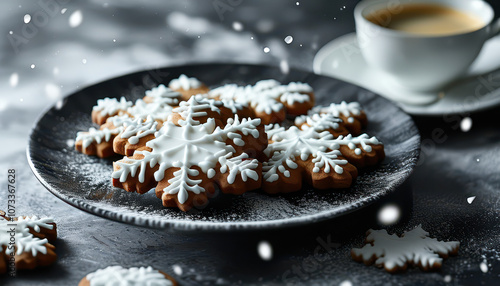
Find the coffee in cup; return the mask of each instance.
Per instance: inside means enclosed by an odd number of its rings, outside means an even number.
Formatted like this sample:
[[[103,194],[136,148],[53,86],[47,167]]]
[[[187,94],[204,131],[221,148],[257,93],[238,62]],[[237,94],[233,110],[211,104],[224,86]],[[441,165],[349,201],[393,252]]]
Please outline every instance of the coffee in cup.
[[[354,13],[358,40],[361,52],[368,64],[383,73],[387,75],[388,81],[406,89],[418,91],[438,90],[448,83],[463,76],[476,58],[485,42],[500,32],[500,21],[493,22],[494,12],[490,5],[480,0],[364,0],[357,4]]]

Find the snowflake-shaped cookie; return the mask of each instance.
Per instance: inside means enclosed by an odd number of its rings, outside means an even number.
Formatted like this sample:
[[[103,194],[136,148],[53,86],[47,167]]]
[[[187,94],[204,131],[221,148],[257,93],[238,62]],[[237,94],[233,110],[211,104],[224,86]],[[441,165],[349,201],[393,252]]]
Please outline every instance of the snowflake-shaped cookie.
[[[153,119],[150,115],[145,119],[139,117],[134,119],[126,115],[109,117],[107,121],[100,129],[90,128],[88,132],[78,132],[75,142],[75,148],[80,152],[90,155],[96,155],[102,158],[108,157],[115,154],[128,155],[132,155],[134,151],[141,142],[147,142],[159,128],[158,122]],[[118,136],[118,140],[114,139]]]
[[[58,258],[54,251],[55,247],[49,243],[54,241],[57,236],[56,226],[53,219],[48,217],[44,217],[40,218],[36,216],[24,217],[16,217],[13,221],[6,217],[4,212],[0,211],[0,274],[7,272],[9,261],[15,261],[16,269],[32,269],[38,266],[47,266],[53,263]]]
[[[186,101],[193,95],[201,94],[205,94],[210,90],[207,86],[196,78],[192,77],[189,77],[182,73],[178,78],[171,80],[169,84],[169,88],[173,90],[182,94],[182,99]]]
[[[237,102],[251,107],[255,116],[262,119],[264,124],[275,123],[279,123],[285,120],[286,114],[295,115],[306,114],[309,109],[314,105],[314,95],[312,87],[307,84],[298,82],[292,82],[286,85],[282,85],[278,82],[274,80],[261,80],[254,85],[240,86],[233,84],[228,84],[212,90],[209,92],[209,96],[221,100],[233,100]]]
[[[319,106],[315,107],[309,111],[309,115],[322,114],[328,114],[332,116],[336,117],[342,120],[342,124],[351,134],[356,135],[361,134],[361,130],[366,127],[368,122],[367,117],[361,106],[358,102],[348,102],[342,101],[340,104],[332,103],[327,106]]]
[[[355,137],[351,135],[335,137],[328,131],[317,132],[313,127],[305,130],[301,130],[294,126],[287,129],[274,125],[267,125],[266,129],[270,142],[264,152],[268,159],[263,162],[263,189],[269,193],[292,192],[300,190],[304,180],[317,189],[345,188],[349,187],[358,174],[356,167],[361,167],[373,165],[381,161],[385,157],[383,146],[375,137],[370,137],[365,134]]]
[[[144,193],[156,186],[156,196],[162,199],[164,206],[177,207],[186,212],[193,206],[203,206],[214,192],[216,183],[223,193],[240,194],[260,187],[261,181],[261,164],[255,159],[250,158],[249,154],[259,154],[265,147],[265,137],[263,128],[259,128],[261,119],[249,119],[229,118],[223,127],[216,125],[217,121],[221,121],[222,111],[216,107],[217,103],[206,101],[199,102],[195,96],[183,104],[171,114],[178,120],[167,121],[159,131],[155,133],[154,138],[146,143],[144,147],[137,150],[132,157],[126,157],[114,164],[113,185],[129,191]],[[216,113],[211,117],[207,116],[212,112]]]
[[[124,268],[121,266],[111,266],[96,271],[89,274],[80,281],[79,286],[110,286],[125,285],[163,286],[176,286],[177,282],[171,277],[163,272],[156,270],[151,267],[140,267]]]
[[[387,272],[395,272],[405,270],[408,265],[417,266],[425,271],[434,270],[441,268],[443,259],[458,252],[460,243],[456,241],[445,242],[429,237],[429,233],[424,230],[418,225],[415,229],[403,233],[400,237],[395,234],[389,235],[386,230],[368,230],[366,241],[366,245],[361,248],[354,248],[351,252],[352,258],[357,261],[370,265],[374,263],[380,267],[384,267]]]
[[[98,104],[93,108],[92,117],[93,122],[101,125],[98,129],[93,127],[86,132],[78,132],[75,142],[75,147],[77,151],[90,155],[96,155],[103,158],[111,156],[115,154],[131,155],[135,149],[133,146],[125,150],[121,148],[114,150],[113,146],[113,142],[116,136],[128,128],[127,136],[122,134],[119,138],[124,139],[129,139],[131,145],[138,144],[131,142],[137,139],[153,133],[158,130],[171,114],[174,106],[178,104],[181,98],[181,94],[170,89],[163,85],[159,86],[147,91],[144,99],[139,99],[133,104],[122,97],[120,100],[107,98],[102,100],[98,100]],[[156,129],[144,126],[137,126],[142,122],[146,121],[150,122],[151,119],[158,123]],[[122,146],[127,143],[122,140],[117,145]],[[135,135],[130,132],[132,128],[137,132]],[[149,131],[145,135],[145,128]]]

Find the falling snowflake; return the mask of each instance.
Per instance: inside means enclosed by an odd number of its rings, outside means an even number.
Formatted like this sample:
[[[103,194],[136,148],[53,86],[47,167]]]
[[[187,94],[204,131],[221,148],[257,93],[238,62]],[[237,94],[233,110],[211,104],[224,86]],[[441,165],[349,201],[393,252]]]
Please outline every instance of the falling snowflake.
[[[68,22],[69,20],[69,23],[70,27],[75,28],[79,26],[82,22],[83,18],[82,12],[79,10],[78,10],[74,12],[70,15]]]

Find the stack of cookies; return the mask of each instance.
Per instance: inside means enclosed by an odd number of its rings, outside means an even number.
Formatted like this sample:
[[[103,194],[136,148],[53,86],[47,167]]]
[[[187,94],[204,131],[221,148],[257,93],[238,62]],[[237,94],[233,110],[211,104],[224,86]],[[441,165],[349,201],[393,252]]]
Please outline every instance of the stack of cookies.
[[[253,85],[241,86],[230,84],[211,89],[197,79],[182,74],[166,86],[162,84],[146,92],[144,98],[131,102],[124,98],[116,99],[106,98],[98,101],[92,112],[92,121],[100,128],[91,128],[86,132],[78,132],[75,145],[76,149],[84,154],[108,157],[118,154],[125,156],[114,163],[112,178],[113,185],[127,191],[142,194],[153,188],[165,207],[176,207],[184,211],[205,206],[218,189],[223,193],[237,195],[260,189],[271,194],[300,191],[304,182],[317,189],[348,188],[359,173],[357,169],[375,165],[384,159],[384,147],[378,139],[361,133],[369,121],[358,103],[342,103],[321,107],[314,107],[314,91],[307,83],[293,82],[284,85],[272,79],[259,81]],[[293,126],[286,128],[282,125],[288,119],[293,119]]]

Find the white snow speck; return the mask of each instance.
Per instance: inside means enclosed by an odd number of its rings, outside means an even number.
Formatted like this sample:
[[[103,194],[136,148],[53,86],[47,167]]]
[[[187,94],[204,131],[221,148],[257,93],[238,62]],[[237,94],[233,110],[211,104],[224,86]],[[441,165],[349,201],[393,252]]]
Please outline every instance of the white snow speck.
[[[85,64],[87,63],[87,59],[82,59],[82,63]]]
[[[12,35],[13,33],[13,31],[9,31],[9,34]]]
[[[289,72],[289,65],[287,61],[285,60],[281,60],[280,65],[280,71],[284,74],[288,74]]]
[[[53,73],[54,75],[58,75],[59,73],[59,69],[56,67],[53,68]]]
[[[353,285],[351,281],[347,280],[342,281],[339,285],[340,286],[351,286]]]
[[[264,47],[263,51],[265,52],[263,53],[269,53],[270,52],[270,48],[268,47]]]
[[[488,267],[485,261],[481,262],[479,266],[480,266],[480,270],[484,273],[487,273],[488,271]]]
[[[61,99],[57,101],[55,107],[58,111],[59,110],[62,108],[64,101]]]
[[[17,73],[13,73],[13,75],[12,73],[9,79],[9,82],[12,87],[16,87],[18,85],[19,77]]]
[[[232,26],[235,31],[241,31],[243,30],[243,26],[242,23],[236,21],[234,22],[233,22]]]
[[[286,44],[291,44],[293,41],[293,37],[289,35],[285,37],[284,40]]]
[[[253,40],[254,38],[255,37],[251,36],[250,39]]]
[[[480,161],[479,157],[478,159],[476,159],[477,162],[481,162]]]
[[[273,252],[272,254],[272,247],[270,243],[266,241],[260,241],[257,248],[259,256],[260,256],[262,260],[268,261],[272,259]]]
[[[286,74],[288,74],[290,71],[290,66],[288,65],[288,61],[286,60],[281,60],[280,65],[280,67],[281,73]]]
[[[180,267],[182,266],[180,266],[176,264],[177,265],[174,265],[172,266],[173,270],[176,275],[181,276],[183,272],[182,268]]]
[[[460,127],[463,132],[469,132],[472,126],[472,119],[470,117],[466,117],[464,118],[463,118],[460,124]]]
[[[444,282],[447,283],[451,282],[452,278],[450,275],[446,275],[445,277],[444,275]]]
[[[20,98],[20,102],[23,102],[25,100],[22,98]]]
[[[28,24],[31,20],[31,16],[30,14],[26,14],[25,16],[24,14],[24,23]]]
[[[45,87],[45,91],[46,95],[49,99],[56,100],[60,98],[61,92],[60,88],[56,85],[51,83],[47,83]]]
[[[301,4],[297,1],[296,4],[298,6]]]
[[[61,14],[64,14],[67,10],[67,8],[63,8],[62,10],[61,8]]]
[[[379,222],[385,225],[390,225],[395,223],[399,220],[400,216],[400,209],[397,205],[391,204],[389,204],[381,208],[378,214],[378,218]]]
[[[67,141],[66,139],[66,143],[68,147],[73,147],[75,142],[76,141],[72,139],[68,139]]]
[[[82,13],[80,10],[77,10],[70,15],[69,19],[69,23],[70,27],[74,28],[79,26],[82,22],[83,18]]]
[[[35,64],[31,64],[30,68],[33,69],[37,66]]]
[[[114,39],[111,41],[115,42],[118,40]]]
[[[467,201],[469,204],[473,204],[471,203],[475,200],[476,196],[472,196],[467,198]]]

